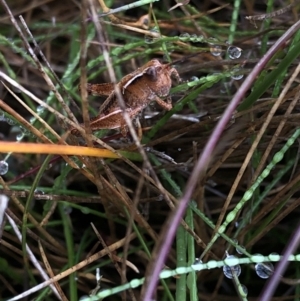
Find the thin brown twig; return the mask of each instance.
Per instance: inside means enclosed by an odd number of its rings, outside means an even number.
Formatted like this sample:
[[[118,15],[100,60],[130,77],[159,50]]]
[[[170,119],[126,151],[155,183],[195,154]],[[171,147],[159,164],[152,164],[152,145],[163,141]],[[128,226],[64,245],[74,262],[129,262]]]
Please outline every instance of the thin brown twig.
[[[300,3],[300,1],[298,0],[294,0],[294,2],[290,4],[285,7],[275,11],[268,13],[257,15],[248,16],[244,17],[248,20],[253,21],[261,21],[269,18],[273,18],[277,16],[281,15],[285,13],[291,9],[299,3]]]

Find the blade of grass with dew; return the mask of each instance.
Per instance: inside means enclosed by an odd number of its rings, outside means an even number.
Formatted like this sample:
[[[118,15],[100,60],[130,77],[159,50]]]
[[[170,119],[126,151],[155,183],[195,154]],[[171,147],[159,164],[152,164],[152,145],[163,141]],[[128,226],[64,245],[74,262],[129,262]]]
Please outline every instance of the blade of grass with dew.
[[[199,271],[220,268],[224,266],[232,266],[245,264],[247,265],[256,263],[267,262],[277,262],[281,260],[282,256],[271,254],[269,256],[255,255],[250,255],[250,258],[227,258],[224,260],[218,261],[212,260],[205,263],[199,263],[190,267],[184,267],[178,268],[174,270],[165,270],[160,273],[160,279],[164,279],[180,275],[189,273],[193,271]],[[114,288],[104,290],[100,292],[96,295],[92,297],[88,297],[81,300],[82,301],[95,301],[118,293],[131,288],[136,288],[140,286],[144,283],[144,277],[139,279],[134,279],[127,284],[122,285]],[[295,255],[289,255],[289,261],[300,262],[300,253]],[[12,301],[11,299],[7,301]]]
[[[215,230],[216,226],[204,213],[197,208],[197,204],[192,200],[189,205],[189,206],[194,213],[198,216],[213,230]],[[221,231],[218,232],[221,237],[231,245],[236,248],[243,254],[247,256],[251,256],[252,255],[245,250],[245,249],[240,247],[234,240],[230,238],[223,232],[219,232]],[[200,259],[203,258],[204,254],[203,256],[202,254]]]
[[[256,201],[248,212],[244,215],[242,220],[239,226],[234,235],[234,238],[236,238],[240,232],[250,220],[253,213],[263,201],[270,192],[273,187],[279,183],[282,179],[285,174],[291,169],[295,162],[294,158],[293,158],[286,163],[283,168],[279,170],[279,172],[275,175],[273,174],[274,179],[272,179],[270,183],[266,185],[264,191],[262,191]]]
[[[297,129],[294,133],[288,140],[281,150],[275,154],[271,161],[263,171],[252,186],[245,192],[242,198],[232,211],[228,213],[223,223],[220,227],[218,231],[213,237],[203,252],[201,256],[203,257],[216,241],[220,235],[220,233],[224,233],[226,229],[228,224],[232,222],[235,218],[237,214],[243,207],[251,198],[254,192],[259,186],[262,182],[269,174],[272,169],[282,160],[284,155],[289,148],[293,145],[295,141],[300,135],[300,129]]]
[[[144,41],[140,41],[138,42],[130,42],[121,47],[117,47],[111,50],[110,54],[113,60],[112,65],[117,67],[120,63],[128,61],[131,59],[140,57],[140,49],[138,52],[134,49],[139,48],[146,46]],[[192,41],[193,42],[205,43],[210,40],[203,37],[184,37],[176,36],[174,37],[162,37],[154,43],[160,43],[161,46],[150,48],[144,49],[144,53],[149,55],[157,52],[166,51],[163,45],[167,43],[186,42]],[[184,50],[193,52],[196,51],[205,51],[207,48],[196,47],[191,45],[185,45],[184,47],[172,46],[174,48],[170,48],[170,50]],[[97,66],[103,62],[103,55],[101,55],[95,59],[88,62],[87,69],[89,70]],[[97,70],[89,75],[89,80],[93,79],[108,69],[105,65],[103,67],[97,68]],[[125,55],[126,51],[129,53]],[[79,73],[77,72],[77,73],[79,77]]]
[[[245,294],[245,292],[241,284],[238,276],[234,273],[233,274],[233,279],[232,279],[234,283],[236,290],[240,300],[245,301],[249,300],[247,298],[247,294]]]

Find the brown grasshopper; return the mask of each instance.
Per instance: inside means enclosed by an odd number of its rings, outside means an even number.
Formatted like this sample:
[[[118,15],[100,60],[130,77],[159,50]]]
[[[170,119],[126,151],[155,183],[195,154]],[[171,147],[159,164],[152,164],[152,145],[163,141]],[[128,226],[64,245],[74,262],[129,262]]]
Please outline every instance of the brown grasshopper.
[[[171,76],[173,75],[179,83],[180,78],[176,69],[169,64],[163,64],[156,59],[153,59],[135,71],[123,77],[117,85],[118,88],[123,98],[126,107],[126,111],[132,120],[145,108],[153,101],[156,101],[164,110],[171,110],[172,106],[172,101],[169,94],[172,84]],[[87,93],[97,96],[109,96],[101,106],[98,115],[90,120],[90,125],[92,132],[101,129],[113,129],[120,128],[123,136],[127,136],[127,125],[123,117],[123,112],[120,107],[113,83],[105,83],[101,84],[87,84]],[[77,136],[81,134],[76,128],[72,128],[71,133]],[[167,97],[167,102],[163,101],[161,97]]]

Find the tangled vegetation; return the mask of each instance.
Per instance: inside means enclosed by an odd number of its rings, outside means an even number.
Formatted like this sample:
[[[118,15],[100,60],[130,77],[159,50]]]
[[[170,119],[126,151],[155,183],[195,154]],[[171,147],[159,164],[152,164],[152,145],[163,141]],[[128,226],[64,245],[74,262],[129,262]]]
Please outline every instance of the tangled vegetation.
[[[71,300],[249,300],[260,297],[264,300],[299,300],[297,247],[299,232],[299,115],[299,71],[300,23],[297,12],[298,1],[222,1],[112,1],[50,1],[1,1],[0,18],[0,234],[0,299]]]

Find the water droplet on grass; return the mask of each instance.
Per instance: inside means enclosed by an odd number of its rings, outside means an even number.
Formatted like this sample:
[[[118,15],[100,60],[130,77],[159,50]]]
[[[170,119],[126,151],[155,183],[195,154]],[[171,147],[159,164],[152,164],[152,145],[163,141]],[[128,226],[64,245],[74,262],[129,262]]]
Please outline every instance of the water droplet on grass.
[[[227,48],[227,52],[230,59],[236,59],[240,58],[242,51],[242,49],[238,47],[234,46],[230,46]]]
[[[210,47],[210,51],[212,55],[218,57],[216,56],[220,56],[222,52],[222,46],[218,45],[213,45]]]
[[[240,70],[240,68],[235,68],[232,70],[234,74],[230,77],[234,80],[239,80],[243,78],[244,76],[243,74],[239,74]]]
[[[190,37],[190,34],[188,33],[182,33],[179,37],[180,40],[184,41],[188,41]]]
[[[12,126],[16,124],[15,121],[9,118],[6,118],[6,122],[10,125]]]
[[[164,195],[162,194],[160,194],[157,199],[157,201],[163,201],[164,199]]]
[[[70,215],[72,212],[73,208],[70,206],[65,206],[64,205],[63,210],[66,215]]]
[[[24,132],[20,133],[16,136],[16,141],[21,141],[24,137],[25,136]]]
[[[270,277],[273,273],[274,271],[274,267],[272,263],[257,263],[255,266],[255,270],[257,274],[260,278],[266,279]]]
[[[36,108],[37,113],[43,113],[45,108],[43,108],[45,107],[41,105]]]
[[[245,296],[249,295],[248,294],[248,290],[246,286],[242,284],[241,283],[241,287]]]
[[[158,35],[156,36],[158,37],[150,35],[145,35],[145,43],[150,44],[151,44],[155,42],[159,39],[158,34],[159,36],[159,32],[157,28],[155,27],[151,29],[150,28],[150,32],[156,34],[154,35]]]
[[[1,162],[0,160],[0,175],[4,175],[8,172],[9,166],[7,162],[2,160]]]
[[[235,274],[238,277],[241,273],[241,269],[240,265],[230,266],[225,265],[224,267],[223,265],[223,272],[226,278],[233,279]],[[230,255],[226,257],[228,258],[226,259],[233,259],[238,257],[231,255]]]
[[[191,267],[196,270],[199,269],[197,267],[198,265],[203,263],[202,260],[198,259],[200,258],[195,258],[195,260],[193,264],[192,263]]]
[[[236,252],[239,254],[243,254],[243,252],[239,249],[244,249],[245,251],[245,247],[241,245],[240,246],[237,239],[232,240],[239,246],[237,247],[236,248]]]
[[[43,195],[45,194],[44,191],[43,191],[40,189],[36,188],[34,191],[34,194],[38,194]]]
[[[4,112],[0,110],[0,121],[6,121],[5,117]]]
[[[197,42],[198,40],[198,36],[196,34],[192,34],[190,37],[190,40],[193,42]]]
[[[210,45],[217,45],[218,43],[218,39],[213,37],[209,37],[207,40],[207,43]]]

